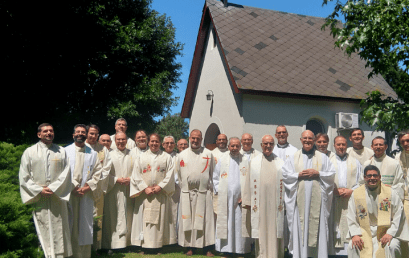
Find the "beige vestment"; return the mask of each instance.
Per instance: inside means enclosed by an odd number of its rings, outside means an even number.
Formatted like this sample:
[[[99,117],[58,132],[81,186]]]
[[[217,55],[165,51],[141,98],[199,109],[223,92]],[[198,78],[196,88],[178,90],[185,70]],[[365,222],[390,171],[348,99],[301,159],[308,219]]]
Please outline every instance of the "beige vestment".
[[[134,140],[128,137],[127,136],[127,140],[126,149],[127,149],[131,150],[136,147],[136,144]],[[112,142],[111,147],[111,149],[117,149],[117,147],[115,141],[115,134],[110,136]]]
[[[285,191],[282,178],[282,173],[281,169],[284,162],[273,153],[268,158],[261,154],[251,160],[250,165],[250,169],[246,176],[246,182],[243,197],[243,206],[250,206],[248,213],[251,213],[251,216],[247,216],[246,228],[243,232],[243,236],[250,236],[256,239],[256,257],[271,258],[279,258],[284,257],[284,244],[283,240],[284,222],[284,203]]]
[[[46,258],[61,257],[67,257],[72,255],[71,238],[69,227],[67,204],[69,200],[72,187],[71,182],[71,174],[68,159],[64,149],[54,144],[46,145],[40,142],[26,149],[22,156],[19,170],[20,190],[22,201],[26,204],[32,204],[34,208],[33,217],[38,236]],[[46,198],[40,194],[45,186],[51,189],[55,193],[50,197]]]
[[[175,186],[175,190],[172,196],[171,197],[171,204],[172,210],[173,224],[175,228],[176,231],[174,232],[177,232],[177,227],[178,225],[177,220],[178,208],[179,208],[180,194],[181,190],[179,184],[177,176],[177,173],[174,173]],[[176,152],[173,152],[170,154],[172,158],[173,164],[176,164],[177,154]]]
[[[116,182],[120,178],[131,178],[134,161],[134,157],[130,155],[130,150],[126,149],[122,151],[116,149],[109,152],[112,160],[112,165],[108,179],[108,186],[105,198],[104,216],[102,230],[103,230],[102,245],[102,249],[115,249],[124,248],[130,245],[131,228],[133,216],[134,201],[130,197],[130,185],[122,185]]]
[[[215,162],[214,161],[214,166],[216,165],[221,155],[227,152],[228,152],[228,148],[222,149],[221,149],[217,147],[216,148],[212,150],[212,152]]]
[[[139,155],[135,162],[132,174],[130,193],[131,198],[135,198],[134,216],[133,219],[131,240],[133,245],[137,245],[146,248],[161,248],[163,245],[176,244],[176,231],[173,222],[170,196],[174,193],[174,164],[171,156],[167,153],[160,150],[154,154],[150,149]],[[161,187],[161,192],[149,195],[145,194],[145,188],[156,185]]]
[[[365,147],[359,150],[352,148],[354,147],[351,147],[347,148],[347,153],[352,157],[356,158],[361,164],[362,165],[374,155],[374,153],[372,149]]]
[[[201,248],[215,244],[215,226],[212,195],[213,195],[213,184],[212,179],[214,166],[214,160],[212,152],[205,148],[201,147],[197,149],[193,149],[190,147],[177,155],[176,170],[181,188],[181,195],[179,207],[179,218],[178,241],[179,245],[186,247],[192,247]]]
[[[397,160],[398,160],[402,169],[405,183],[404,202],[404,209],[407,223],[409,223],[409,198],[408,194],[409,180],[408,174],[409,164],[409,153],[404,151],[402,152],[397,154],[395,158]],[[408,245],[406,242],[405,245],[401,245],[402,250],[402,254],[409,257],[409,250]]]
[[[256,150],[253,148],[252,147],[249,151],[245,151],[242,149],[240,150],[240,154],[245,155],[249,161],[250,163],[251,159],[252,159],[257,156],[261,154],[261,152],[257,150]]]

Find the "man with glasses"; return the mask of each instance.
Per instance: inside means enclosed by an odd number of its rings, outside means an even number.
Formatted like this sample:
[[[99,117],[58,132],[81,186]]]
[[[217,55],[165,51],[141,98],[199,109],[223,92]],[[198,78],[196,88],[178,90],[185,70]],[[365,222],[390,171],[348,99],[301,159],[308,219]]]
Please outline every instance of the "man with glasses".
[[[348,257],[352,258],[365,257],[403,257],[401,252],[400,241],[409,241],[409,230],[404,213],[403,205],[398,193],[381,182],[381,174],[379,168],[373,165],[367,165],[364,170],[365,184],[354,190],[348,204],[348,212],[347,217],[349,229],[348,238],[351,240],[348,249]]]
[[[289,143],[288,143],[287,139],[289,135],[287,130],[285,126],[283,125],[279,125],[276,130],[275,136],[277,139],[277,145],[275,149],[274,147],[273,153],[284,161],[291,156],[293,156],[297,150],[294,146]]]
[[[287,213],[287,217],[290,234],[289,251],[296,257],[306,258],[309,257],[328,257],[328,219],[331,209],[332,197],[334,185],[335,170],[327,155],[313,149],[315,137],[313,131],[307,130],[302,133],[300,140],[303,147],[292,156],[287,159],[283,168],[283,180],[286,191],[285,202]]]

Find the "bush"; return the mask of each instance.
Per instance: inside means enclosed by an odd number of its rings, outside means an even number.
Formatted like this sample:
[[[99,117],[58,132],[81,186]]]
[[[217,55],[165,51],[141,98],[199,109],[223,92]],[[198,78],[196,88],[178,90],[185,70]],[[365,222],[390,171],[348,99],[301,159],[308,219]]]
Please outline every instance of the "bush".
[[[22,203],[19,190],[19,180],[18,176],[21,157],[24,151],[29,145],[23,145],[15,146],[12,144],[0,142],[0,226],[0,258],[7,257],[42,257],[43,255],[39,248],[39,242],[36,233],[34,224],[32,220],[32,208]]]

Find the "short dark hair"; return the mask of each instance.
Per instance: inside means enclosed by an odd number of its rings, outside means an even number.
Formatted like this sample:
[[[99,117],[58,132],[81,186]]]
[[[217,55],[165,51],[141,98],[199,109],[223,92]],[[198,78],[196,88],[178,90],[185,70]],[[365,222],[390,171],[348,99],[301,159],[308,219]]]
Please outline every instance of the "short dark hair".
[[[378,136],[373,139],[371,144],[373,144],[373,141],[377,139],[382,139],[383,140],[385,145],[387,145],[386,139],[385,138],[381,136]]]
[[[357,130],[361,131],[362,136],[365,137],[364,135],[364,131],[360,128],[353,128],[350,133],[350,138],[352,136],[353,132],[357,131]]]
[[[86,125],[84,124],[78,124],[76,125],[75,125],[73,130],[73,134],[75,134],[75,132],[76,128],[81,127],[83,127],[86,131],[86,135],[88,132],[88,130]]]
[[[99,134],[100,130],[100,129],[97,125],[93,124],[89,124],[86,128],[86,129],[88,132],[90,128],[93,128],[97,130]]]
[[[38,128],[38,132],[41,132],[42,131],[42,127],[49,126],[53,127],[51,124],[47,123],[43,123],[39,125]]]
[[[149,142],[151,137],[154,136],[156,136],[158,139],[160,144],[161,142],[161,136],[160,138],[159,134],[155,133],[151,133],[148,137],[148,142]]]
[[[343,138],[346,142],[346,138],[342,135],[339,135],[334,138],[334,143],[335,145],[335,140],[338,138]]]
[[[398,135],[398,139],[400,142],[400,140],[404,135],[409,134],[409,129],[404,130],[400,131],[397,135]]]
[[[327,142],[329,142],[329,138],[327,134],[323,133],[318,133],[315,138],[315,140],[317,140],[321,137],[324,137],[325,138]]]
[[[374,165],[369,165],[365,167],[364,170],[364,176],[366,175],[367,171],[372,170],[373,170],[377,171],[378,175],[380,175],[380,171],[379,168]]]

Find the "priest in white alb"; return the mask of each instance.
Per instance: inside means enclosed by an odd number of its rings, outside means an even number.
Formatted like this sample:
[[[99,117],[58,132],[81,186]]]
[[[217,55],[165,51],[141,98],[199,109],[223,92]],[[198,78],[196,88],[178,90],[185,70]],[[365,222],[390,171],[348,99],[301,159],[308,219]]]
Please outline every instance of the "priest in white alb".
[[[403,171],[398,160],[396,160],[386,155],[386,150],[388,147],[384,138],[380,136],[376,136],[372,141],[372,145],[371,146],[374,152],[374,156],[372,157],[364,163],[363,168],[369,165],[375,165],[380,170],[381,178],[381,182],[387,186],[392,187],[399,195],[402,201],[403,199],[404,201],[405,181]],[[365,181],[362,173],[360,179],[360,184],[364,184]]]
[[[361,165],[359,161],[346,153],[347,145],[347,139],[341,135],[334,138],[334,142],[335,154],[330,159],[336,171],[332,208],[331,210],[329,228],[329,255],[348,255],[348,245],[349,241],[347,240],[348,226],[346,215],[348,211],[348,202],[354,189],[359,188],[359,180],[361,172]]]
[[[327,134],[323,133],[318,133],[315,137],[315,145],[318,151],[325,154],[329,159],[333,158],[335,155],[335,153],[329,150],[328,149],[329,142],[329,138]]]
[[[241,138],[241,143],[242,147],[240,151],[240,154],[244,155],[248,160],[250,162],[252,158],[253,158],[260,154],[261,152],[257,150],[256,150],[252,147],[253,143],[253,136],[249,133],[244,133]]]
[[[409,223],[409,198],[408,194],[409,180],[408,174],[409,164],[409,130],[405,130],[398,133],[398,139],[400,144],[402,148],[402,152],[398,153],[395,158],[400,164],[404,177],[405,184],[404,199],[404,208],[406,215],[407,220]]]
[[[213,206],[213,180],[214,159],[211,151],[201,146],[202,140],[202,132],[196,129],[191,132],[189,139],[190,147],[179,154],[177,158],[176,166],[176,170],[181,188],[181,197],[179,207],[179,216],[178,241],[179,245],[188,249],[186,255],[191,256],[193,253],[193,248],[204,248],[208,249],[208,247],[215,244],[215,224]],[[207,256],[215,256],[208,250],[204,250]]]
[[[72,187],[71,182],[71,175],[68,158],[64,149],[53,143],[54,135],[54,130],[52,124],[44,123],[39,126],[37,135],[40,140],[38,143],[26,149],[21,158],[19,174],[21,198],[24,204],[30,204],[34,207],[33,214],[34,223],[40,243],[46,258],[64,257],[68,257],[72,255],[71,238],[69,227],[67,204],[69,200]]]
[[[123,118],[118,118],[115,124],[115,129],[116,133],[122,132],[126,134],[127,128],[128,128],[127,123],[127,121]],[[131,150],[136,147],[135,141],[132,139],[128,137],[127,136],[127,141],[126,148],[130,150]],[[115,134],[114,134],[110,136],[111,138],[112,143],[111,148],[113,149],[117,148],[115,142]]]
[[[105,197],[105,202],[102,230],[103,234],[102,241],[102,248],[108,250],[125,248],[131,244],[131,230],[133,215],[134,200],[130,198],[130,182],[134,161],[134,157],[130,155],[130,150],[126,148],[127,139],[125,133],[120,132],[115,135],[115,143],[117,148],[111,151],[110,154],[112,161],[112,165],[108,179],[107,193]]]
[[[220,134],[217,136],[216,143],[216,148],[212,150],[212,153],[215,160],[215,164],[213,165],[216,165],[218,160],[221,155],[228,152],[227,143],[228,142],[227,137],[225,134]]]
[[[175,228],[173,224],[173,217],[171,206],[171,196],[175,190],[174,175],[174,164],[171,156],[160,149],[161,141],[159,135],[154,133],[150,135],[148,139],[149,149],[138,156],[136,160],[132,174],[130,196],[135,199],[134,215],[132,227],[132,237],[131,235],[132,244],[145,248],[147,252],[161,252],[158,250],[151,250],[163,247],[161,246],[174,244],[177,242]]]
[[[307,130],[302,133],[300,140],[303,147],[291,157],[287,159],[283,168],[283,181],[286,189],[285,200],[288,224],[290,235],[289,250],[293,255],[294,258],[320,257],[328,257],[328,220],[331,209],[333,194],[335,170],[331,162],[327,156],[313,148],[315,138],[313,131]]]
[[[277,156],[284,161],[291,156],[297,151],[297,148],[290,144],[287,139],[289,135],[285,125],[279,125],[276,129],[276,131],[275,136],[277,140],[277,144],[273,150],[273,153]]]
[[[403,205],[401,199],[395,190],[381,183],[379,169],[373,165],[368,165],[364,170],[365,184],[356,189],[349,200],[347,218],[349,230],[348,237],[350,241],[348,249],[348,257],[351,258],[396,258],[407,257],[402,255],[401,245],[405,242],[405,245],[409,240],[409,228],[404,214]]]
[[[374,155],[373,149],[363,146],[364,135],[364,131],[363,130],[359,128],[355,128],[354,130],[353,128],[348,139],[352,142],[353,146],[347,149],[347,153],[352,157],[356,158],[361,164],[362,165],[369,159]]]
[[[246,177],[249,167],[248,159],[240,153],[241,146],[240,139],[236,137],[229,138],[228,148],[230,152],[221,155],[218,163],[215,168],[213,176],[214,190],[214,210],[217,215],[216,226],[216,240],[215,247],[216,251],[231,255],[236,254],[241,256],[251,251],[251,237],[242,237],[242,227],[245,227],[246,219],[247,210],[242,209],[242,194],[244,191]]]
[[[255,157],[250,163],[250,169],[246,176],[246,182],[243,197],[243,206],[251,215],[246,218],[245,230],[243,230],[243,236],[247,236],[256,239],[256,257],[265,258],[279,258],[284,257],[284,203],[285,188],[283,187],[282,173],[281,169],[285,162],[273,154],[274,144],[274,138],[270,135],[265,135],[261,141],[262,154]]]

